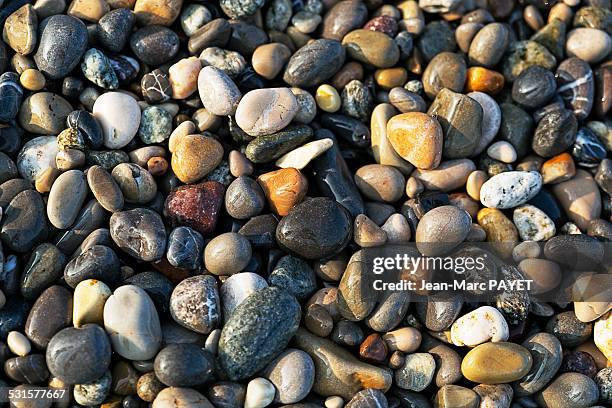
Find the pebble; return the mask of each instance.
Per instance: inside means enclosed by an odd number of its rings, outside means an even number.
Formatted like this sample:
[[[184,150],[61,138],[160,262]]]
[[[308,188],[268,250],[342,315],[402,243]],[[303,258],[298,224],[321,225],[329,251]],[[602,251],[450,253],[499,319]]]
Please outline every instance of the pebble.
[[[467,388],[455,385],[446,385],[440,388],[435,397],[434,403],[437,408],[450,408],[459,405],[468,408],[474,408],[479,407],[480,398],[477,393]]]
[[[207,398],[192,388],[169,387],[160,391],[155,398],[152,405],[153,408],[209,408],[211,405]]]
[[[595,86],[593,73],[588,63],[578,58],[568,58],[559,65],[556,72],[556,77],[558,89],[558,93],[563,99],[567,107],[571,109],[579,120],[585,119],[591,112],[593,105]]]
[[[26,131],[37,134],[44,135],[59,134],[64,128],[67,116],[72,110],[70,103],[59,95],[49,92],[39,92],[33,94],[24,100],[19,111],[19,123]]]
[[[152,0],[136,0],[134,7],[135,18],[139,25],[143,26],[148,25],[160,25],[169,26],[178,18],[183,2],[179,0],[168,1]]]
[[[299,305],[293,296],[279,288],[263,288],[250,296],[237,307],[227,321],[221,332],[221,337],[219,341],[219,361],[229,378],[235,380],[248,378],[266,366],[269,361],[278,356],[298,329],[301,314]]]
[[[9,122],[15,118],[18,115],[22,99],[24,94],[23,90],[17,81],[19,77],[15,74],[11,73],[5,73],[0,76],[0,102],[2,109],[2,113],[0,113],[0,122]]]
[[[591,220],[599,218],[601,210],[601,197],[596,183],[591,175],[586,171],[579,169],[576,173],[575,177],[569,180],[553,185],[552,191],[567,215],[580,229],[586,230]]]
[[[281,131],[267,135],[258,136],[249,143],[245,150],[245,155],[251,162],[258,163],[267,163],[279,158],[290,151],[312,138],[313,132],[309,126],[305,125],[292,125]]]
[[[111,175],[119,188],[126,202],[140,204],[149,202],[154,198],[157,192],[157,186],[151,174],[137,164],[129,163],[122,163],[114,167]]]
[[[582,127],[576,135],[576,139],[572,150],[572,154],[576,159],[579,165],[586,167],[596,167],[607,155],[605,147],[594,132],[587,127]]]
[[[387,68],[396,64],[400,56],[399,48],[392,38],[380,32],[362,29],[358,29],[348,33],[342,38],[342,43],[346,48],[349,55],[355,60],[381,68]]]
[[[375,164],[371,164],[359,168],[355,174],[355,182],[358,188],[364,196],[372,200],[393,203],[403,196],[405,185],[405,178],[399,171],[393,167]]]
[[[144,75],[143,76],[141,82],[141,91],[146,102],[151,103],[160,103],[168,101],[172,96],[172,90],[169,77],[167,74],[159,69],[156,69]]]
[[[277,132],[287,126],[297,112],[298,108],[297,102],[294,96],[288,88],[269,88],[251,91],[244,96],[241,100],[236,111],[236,122],[241,129],[251,136],[256,136],[265,135]],[[260,118],[265,118],[265,120],[260,120]]]
[[[110,393],[112,381],[111,374],[108,370],[102,377],[92,382],[84,384],[75,384],[73,394],[76,402],[82,405],[89,406],[97,405],[102,403]]]
[[[322,110],[326,112],[332,113],[336,112],[341,109],[342,102],[340,96],[335,88],[327,84],[323,84],[318,87],[315,96],[316,102],[318,107]]]
[[[84,142],[92,148],[96,149],[101,147],[103,142],[103,135],[101,126],[95,118],[88,111],[78,110],[72,112],[68,115],[66,123],[72,129],[76,128],[77,130],[83,138]]]
[[[141,111],[138,105],[134,99],[128,95],[117,92],[107,92],[96,99],[93,109],[93,115],[99,122],[102,128],[103,134],[103,142],[104,146],[110,149],[118,149],[127,145],[134,137],[138,131],[141,118]]]
[[[353,239],[355,243],[362,247],[374,247],[383,245],[387,239],[386,233],[364,214],[360,214],[355,219],[353,230]]]
[[[161,143],[169,137],[172,131],[172,115],[162,108],[156,106],[152,106],[144,109],[141,114],[141,119],[138,134],[143,143],[148,144]]]
[[[261,374],[276,388],[274,402],[285,404],[293,404],[298,402],[305,398],[310,391],[314,383],[315,369],[314,363],[312,359],[308,354],[301,350],[289,348],[282,353],[265,367]]]
[[[317,103],[311,93],[300,88],[292,87],[291,91],[296,98],[298,105],[298,111],[294,119],[298,123],[307,124],[311,123],[314,119],[316,115],[317,111]]]
[[[576,28],[568,32],[565,50],[569,57],[576,57],[581,59],[588,63],[593,64],[598,63],[609,54],[612,49],[612,39],[609,34],[601,30],[594,28],[582,28]]]
[[[293,168],[301,170],[305,167],[314,159],[332,147],[334,143],[332,139],[328,138],[322,139],[307,143],[300,147],[285,154],[276,160],[275,165],[281,168]]]
[[[533,362],[533,358],[527,349],[515,343],[501,342],[496,343],[485,343],[477,346],[468,352],[464,358],[461,365],[461,370],[465,378],[471,381],[486,384],[498,384],[511,382],[522,378],[528,373],[532,366]]]
[[[428,170],[438,167],[440,163],[442,150],[443,132],[439,122],[434,118],[424,113],[416,112],[411,112],[394,116],[387,123],[386,129],[387,133],[387,137],[396,153],[419,169]]]
[[[290,49],[285,45],[281,43],[270,43],[261,45],[255,49],[252,58],[252,65],[256,73],[269,80],[274,79],[281,71],[285,66],[292,54]]]
[[[482,134],[472,155],[476,155],[485,150],[498,133],[501,126],[502,118],[502,113],[500,107],[491,96],[481,92],[470,92],[467,96],[476,101],[482,107],[483,114],[481,126]]]
[[[516,152],[514,148],[510,143],[504,141],[500,141],[494,143],[489,146],[487,150],[487,154],[493,159],[501,161],[505,163],[512,163],[517,160],[517,156]]]
[[[115,180],[103,167],[96,165],[89,167],[87,174],[87,181],[89,188],[96,199],[105,210],[112,212],[116,212],[121,210],[124,205],[124,196],[122,190]],[[133,168],[128,165],[127,169]]]
[[[576,172],[574,161],[569,153],[562,153],[561,155],[555,156],[543,163],[540,172],[541,172],[544,184],[555,184],[569,180],[575,176]]]
[[[593,332],[594,336],[594,342],[597,347],[603,354],[608,360],[612,354],[612,350],[610,348],[610,327],[612,324],[612,313],[608,312],[600,318],[595,322]],[[578,328],[583,328],[583,333],[589,333],[590,325],[584,324]]]
[[[452,91],[445,88],[440,91],[429,109],[427,113],[435,118],[439,121],[443,131],[445,140],[443,152],[443,156],[450,159],[462,158],[470,156],[474,151],[478,145],[479,140],[482,134],[482,128],[483,110],[480,104],[476,101],[467,96]]]
[[[514,223],[517,227],[520,236],[523,241],[545,241],[554,236],[556,232],[555,225],[545,212],[534,206],[530,205],[522,205],[514,209],[513,216]]]
[[[539,192],[542,187],[542,178],[540,174],[536,172],[511,171],[502,173],[492,177],[483,184],[480,191],[480,198],[483,205],[490,208],[498,208],[503,209],[514,208],[523,204],[530,200]]]
[[[110,218],[110,231],[112,239],[117,246],[130,255],[138,259],[145,261],[156,261],[162,258],[165,251],[166,243],[166,233],[160,215],[149,209],[143,208],[136,208],[131,210],[116,212]]]
[[[133,12],[126,8],[118,8],[104,14],[99,20],[96,29],[95,37],[105,48],[112,52],[119,53],[124,48],[127,43],[134,24],[135,17]]]
[[[508,325],[502,314],[496,309],[489,306],[483,306],[473,311],[464,315],[455,321],[451,327],[451,339],[453,343],[458,346],[468,346],[473,347],[488,341],[495,342],[504,342],[508,340],[509,336],[509,330]]]
[[[276,239],[280,246],[298,255],[307,259],[327,258],[340,252],[348,243],[351,237],[352,227],[348,211],[338,203],[328,198],[317,197],[306,201],[296,206],[280,221],[276,230]],[[315,223],[311,223],[307,220],[315,220],[319,220]]]
[[[155,357],[154,365],[155,375],[160,382],[173,387],[188,386],[193,386],[202,384],[212,377],[214,363],[212,354],[208,351],[195,344],[183,343],[177,343],[175,344],[170,344],[160,350]]]
[[[412,176],[421,182],[427,190],[438,190],[448,192],[459,188],[465,185],[470,174],[477,169],[474,162],[468,159],[457,159],[455,160],[448,160],[441,163],[437,168],[430,170],[423,170],[417,169],[413,172]]]
[[[129,44],[131,49],[138,59],[146,64],[154,66],[158,66],[168,62],[174,58],[177,54],[179,49],[179,37],[175,32],[165,27],[157,25],[146,26],[131,34]]]
[[[553,54],[542,45],[534,41],[519,41],[512,44],[508,47],[508,51],[502,62],[502,72],[507,82],[514,82],[519,75],[527,68],[531,66],[538,65],[549,70],[553,70],[556,64],[556,60]]]
[[[436,366],[435,361],[432,355],[428,353],[413,353],[406,356],[404,364],[400,369],[396,370],[394,376],[397,386],[401,388],[418,392],[423,391],[431,382],[433,378]]]
[[[93,279],[87,279],[80,282],[76,287],[74,293],[72,316],[72,320],[75,327],[81,327],[89,323],[103,324],[103,317],[104,305],[106,301],[112,294],[110,288],[103,282]]]
[[[223,185],[215,181],[206,181],[199,184],[193,185],[181,186],[171,191],[166,200],[163,211],[164,215],[170,222],[173,226],[185,225],[190,227],[204,235],[210,235],[215,229],[225,191]]]
[[[599,392],[596,383],[591,379],[583,374],[575,373],[563,373],[546,388],[536,395],[536,399],[537,403],[546,406],[562,407],[566,406],[579,407],[588,407],[596,404],[599,398]]]
[[[276,391],[274,385],[267,379],[259,377],[249,381],[246,391],[244,406],[246,408],[262,408],[268,406],[274,400],[274,396]]]
[[[234,309],[238,306],[249,296],[253,293],[268,286],[267,282],[261,276],[251,272],[243,272],[231,275],[228,279],[226,279],[220,289],[220,294],[223,307],[223,314],[227,320]]]
[[[555,94],[557,89],[557,85],[554,74],[548,70],[536,65],[527,68],[518,76],[513,85],[512,90],[512,99],[517,103],[529,109],[535,109],[544,106]]]
[[[59,15],[51,15],[44,25],[40,30],[37,50],[34,56],[34,60],[39,70],[48,77],[52,79],[57,79],[65,77],[77,66],[87,47],[88,37],[86,26],[80,19],[70,16],[58,14]]]
[[[425,94],[431,99],[434,99],[443,88],[447,88],[455,92],[459,92],[463,89],[466,78],[466,64],[462,56],[456,53],[444,52],[435,56],[424,70],[422,80]]]
[[[486,231],[487,242],[492,242],[495,249],[506,257],[511,255],[513,247],[518,243],[518,231],[514,224],[505,216],[503,212],[498,209],[490,208],[483,208],[478,212],[477,217],[478,224]]]
[[[47,237],[47,224],[45,218],[45,208],[40,194],[32,190],[25,190],[15,196],[7,206],[2,219],[0,234],[3,243],[9,248],[18,252],[28,252],[36,245],[42,242]]]
[[[270,208],[277,214],[281,216],[285,216],[289,214],[292,209],[304,199],[308,186],[307,178],[298,170],[293,168],[287,168],[260,175],[257,180],[263,191],[268,201]]]
[[[470,44],[468,55],[471,65],[476,65],[490,68],[496,65],[500,61],[506,50],[510,41],[507,27],[500,23],[490,23],[477,32]]]
[[[171,161],[172,170],[181,181],[185,183],[193,183],[198,181],[213,171],[221,162],[223,153],[223,149],[220,143],[212,137],[195,134],[185,136],[179,139],[175,146]]]
[[[283,80],[290,85],[294,87],[307,88],[313,88],[323,83],[337,73],[344,64],[346,51],[339,40],[329,39],[324,38],[315,40],[300,48],[292,55],[287,64],[283,76]],[[325,18],[323,23],[325,27]]]
[[[85,77],[90,81],[102,88],[112,90],[119,88],[119,81],[110,61],[103,52],[95,48],[92,48],[85,52],[81,65],[81,69]]]
[[[21,333],[17,331],[12,331],[8,333],[6,343],[12,353],[18,356],[25,356],[30,353],[31,349],[31,345],[29,341],[26,336]]]
[[[183,10],[180,16],[180,23],[182,28],[184,32],[188,37],[192,36],[195,32],[205,24],[212,20],[212,15],[210,11],[204,6],[199,4],[188,4]]]
[[[272,286],[280,287],[296,297],[300,301],[306,300],[316,289],[316,280],[314,272],[310,266],[303,260],[299,258],[288,255],[280,259],[268,277],[268,283]]]
[[[85,176],[80,170],[69,170],[58,177],[53,184],[50,191],[47,204],[47,215],[49,220],[52,225],[59,229],[65,229],[72,225],[77,216],[79,211],[83,204],[87,194],[87,186]]]
[[[503,75],[495,71],[487,69],[483,67],[471,67],[467,69],[466,75],[465,90],[469,92],[482,92],[491,95],[498,94],[503,89],[505,82]]]
[[[100,326],[93,324],[87,324],[80,328],[65,328],[53,336],[46,349],[46,362],[49,370],[53,376],[68,384],[82,384],[94,381],[104,375],[110,364],[111,358],[111,345],[105,332]],[[75,364],[76,360],[80,364]]]
[[[16,52],[22,55],[27,55],[33,52],[36,46],[37,38],[37,32],[38,20],[37,15],[31,4],[25,4],[9,16],[5,21],[2,36],[3,40]]]
[[[252,255],[251,246],[248,240],[238,233],[232,233],[230,232],[219,235],[211,240],[206,246],[204,252],[204,261],[206,269],[210,272],[217,275],[230,275],[242,271],[247,265]]]
[[[421,219],[417,227],[415,238],[419,251],[423,254],[429,256],[436,256],[449,252],[466,239],[471,227],[471,218],[466,211],[450,205],[444,205],[435,208],[426,213]]]

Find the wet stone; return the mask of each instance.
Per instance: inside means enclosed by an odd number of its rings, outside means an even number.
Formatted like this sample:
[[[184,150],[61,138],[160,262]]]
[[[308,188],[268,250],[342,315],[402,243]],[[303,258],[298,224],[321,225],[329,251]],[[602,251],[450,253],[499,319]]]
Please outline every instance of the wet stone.
[[[113,240],[121,249],[137,259],[148,261],[158,260],[164,255],[166,244],[166,233],[160,216],[156,213],[148,209],[140,208],[115,213],[111,216],[110,223],[110,229]]]
[[[177,34],[173,31],[165,27],[157,25],[150,25],[142,28],[132,34],[130,38],[130,46],[135,55],[143,62],[150,65],[157,66],[165,63],[169,61],[177,54],[179,46],[179,39]]]
[[[202,263],[201,253],[204,247],[204,240],[200,233],[188,227],[177,227],[169,234],[168,241],[168,247],[166,256],[170,264],[176,267],[188,269],[197,269]]]
[[[512,90],[512,97],[514,101],[523,106],[530,109],[534,109],[542,106],[553,97],[557,89],[557,84],[554,75],[549,71],[539,66],[531,66],[523,71],[514,82]]]
[[[576,160],[577,164],[586,167],[596,167],[606,157],[607,153],[605,147],[598,138],[594,132],[587,127],[580,128],[576,135],[576,139],[572,149],[572,155]]]
[[[120,265],[118,257],[112,249],[103,245],[94,245],[77,257],[72,259],[66,266],[64,273],[64,278],[67,284],[73,288],[82,281],[88,279],[95,279],[100,280],[109,285],[115,285],[121,280],[120,273]]]
[[[70,325],[72,318],[72,295],[66,288],[55,285],[49,287],[41,294],[33,305],[28,316],[25,326],[24,331],[28,338],[36,348],[42,349],[46,348],[49,342],[54,335],[62,329]]]
[[[205,383],[212,375],[214,364],[214,359],[211,353],[194,344],[170,344],[162,349],[155,358],[155,375],[161,382],[172,387],[188,387]]]
[[[534,151],[541,156],[546,157],[551,157],[561,153],[573,144],[576,140],[577,126],[577,120],[572,111],[564,109],[559,109],[551,112],[545,115],[539,122],[535,131],[532,142],[532,147]]]

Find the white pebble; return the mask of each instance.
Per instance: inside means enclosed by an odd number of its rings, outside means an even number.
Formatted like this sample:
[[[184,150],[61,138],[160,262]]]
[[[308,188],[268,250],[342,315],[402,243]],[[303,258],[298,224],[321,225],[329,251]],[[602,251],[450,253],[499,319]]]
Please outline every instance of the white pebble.
[[[119,149],[125,146],[133,139],[137,132],[140,124],[141,116],[141,111],[139,106],[135,99],[129,95],[121,92],[108,92],[100,96],[93,105],[93,115],[99,121],[103,131],[104,146],[110,149]]]
[[[326,397],[324,404],[326,408],[342,408],[344,405],[344,400],[339,396],[331,396],[327,398]]]
[[[483,184],[480,191],[480,198],[483,205],[490,208],[507,209],[514,208],[527,202],[533,198],[542,189],[542,177],[539,172],[513,171],[508,171],[494,176]]]
[[[513,220],[518,230],[520,236],[523,241],[544,241],[550,239],[555,235],[556,231],[555,225],[548,215],[538,208],[532,205],[524,205],[515,209],[513,213]]]
[[[108,286],[101,281],[93,279],[87,279],[79,283],[75,288],[73,302],[73,323],[75,327],[80,327],[85,324],[92,323],[103,325],[103,314],[105,302],[113,294]]]
[[[276,390],[273,384],[265,378],[256,378],[250,381],[247,386],[244,408],[262,408],[271,404],[275,396]]]
[[[503,141],[499,141],[492,144],[487,150],[487,154],[493,159],[507,163],[512,163],[517,160],[517,155],[516,151],[513,146],[509,142]]]
[[[184,9],[180,17],[180,23],[183,30],[188,37],[192,36],[197,30],[212,20],[212,16],[209,10],[205,6],[197,4],[188,4]]]
[[[12,331],[8,333],[7,340],[7,344],[9,348],[12,353],[18,356],[26,356],[31,350],[31,345],[29,341],[26,336],[21,333],[17,331]]]
[[[474,310],[459,318],[451,327],[451,341],[458,346],[475,346],[489,341],[494,342],[502,342],[508,340],[509,336],[509,327],[502,314],[496,308],[489,306],[483,306]]]
[[[300,170],[307,166],[312,160],[331,148],[333,145],[333,140],[329,138],[322,139],[310,142],[296,149],[289,152],[282,156],[276,161],[276,165],[281,168],[295,168]]]

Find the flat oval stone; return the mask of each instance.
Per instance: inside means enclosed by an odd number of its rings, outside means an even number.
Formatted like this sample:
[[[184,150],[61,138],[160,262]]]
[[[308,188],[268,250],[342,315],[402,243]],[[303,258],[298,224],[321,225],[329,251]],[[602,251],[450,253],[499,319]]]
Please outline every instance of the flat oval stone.
[[[137,259],[147,261],[157,261],[164,255],[166,244],[166,234],[162,219],[158,214],[151,210],[144,208],[136,208],[136,209],[114,213],[110,219],[110,230],[113,241],[123,250]]]
[[[175,32],[165,27],[157,25],[150,25],[142,28],[132,34],[130,38],[130,47],[139,60],[149,65],[156,66],[164,64],[174,58],[178,52],[179,48],[179,37]]]
[[[423,73],[422,79],[424,91],[430,99],[435,99],[436,95],[445,87],[455,92],[462,92],[466,78],[466,73],[467,67],[464,59],[461,55],[454,53],[444,52],[437,55],[431,60]]]
[[[154,368],[156,377],[163,383],[169,386],[174,387],[183,386],[188,387],[202,384],[206,382],[212,377],[214,365],[214,356],[208,351],[197,345],[185,343],[186,344],[171,344],[161,349],[155,358]]]
[[[14,197],[8,205],[2,220],[2,224],[0,236],[4,244],[11,249],[18,252],[28,252],[37,244],[44,240],[47,236],[47,228],[44,204],[39,193],[33,190],[25,190]]]
[[[317,39],[305,45],[296,51],[291,57],[288,62],[283,76],[283,80],[290,85],[295,87],[306,88],[316,87],[330,78],[343,66],[345,59],[345,50],[339,40],[325,39]]]
[[[468,159],[457,159],[453,160],[448,160],[443,162],[436,168],[429,170],[416,169],[411,175],[421,182],[426,189],[431,190],[437,190],[447,192],[455,190],[465,185],[470,174],[476,170],[476,166],[472,160]]]
[[[415,239],[417,243],[417,247],[422,254],[429,256],[433,256],[443,254],[448,252],[465,240],[471,228],[471,218],[468,213],[464,210],[454,206],[444,205],[433,209],[425,214],[421,219],[417,227],[416,232]]]
[[[198,73],[198,88],[200,97],[205,108],[214,115],[223,116],[235,114],[240,100],[242,96],[241,92],[231,78],[224,71],[212,66],[206,66]]]
[[[469,97],[444,88],[438,94],[427,113],[438,120],[442,128],[444,135],[444,146],[443,153],[444,157],[451,159],[458,158],[464,158],[472,155],[477,146],[482,135],[482,130],[483,110],[480,104]]]
[[[564,373],[558,377],[547,387],[536,396],[536,401],[542,406],[565,407],[590,407],[597,403],[599,396],[599,391],[595,382],[590,378],[585,375],[578,373]]]
[[[77,286],[81,281],[88,279],[96,279],[102,281],[107,284],[113,286],[117,284],[121,281],[120,264],[119,259],[112,248],[102,245],[94,245],[83,252],[68,263],[64,271],[64,279],[69,286],[73,288]]]
[[[276,239],[281,247],[308,259],[313,259],[329,257],[341,251],[348,243],[352,235],[352,225],[348,211],[336,202],[328,198],[317,197],[306,201],[294,207],[280,222],[276,230]]]
[[[109,367],[111,359],[111,347],[107,335],[100,326],[93,324],[88,324],[80,328],[65,328],[53,336],[48,345],[46,352],[46,362],[51,374],[68,384],[79,384],[91,382],[101,377]]]
[[[575,142],[576,138],[578,124],[575,115],[570,111],[565,109],[561,109],[550,112],[543,117],[538,124],[533,138],[532,145],[534,152],[544,157],[551,157],[560,154]]]
[[[235,309],[222,330],[219,342],[219,362],[231,380],[237,380],[249,377],[264,367],[269,361],[277,356],[286,346],[298,329],[301,314],[299,305],[294,297],[281,289],[277,288],[264,288],[251,295]]]
[[[354,59],[364,63],[372,65],[379,68],[384,68],[391,67],[396,64],[400,56],[399,48],[392,38],[380,32],[362,29],[357,29],[344,36],[342,43],[347,49],[348,54]]]
[[[542,187],[542,178],[540,174],[536,172],[528,172],[512,171],[502,173],[492,177],[483,184],[480,191],[480,197],[481,201],[486,207],[504,209],[513,208],[523,204],[530,200],[539,192]]]
[[[13,198],[18,194],[23,191],[33,188],[32,183],[25,179],[21,178],[13,178],[15,179],[8,180],[0,185],[0,207],[5,209]]]
[[[302,400],[310,391],[314,383],[315,369],[314,363],[312,359],[308,354],[301,350],[293,349],[287,349],[265,367],[262,373],[263,377],[269,380],[276,388],[276,394],[274,399],[277,403],[288,404],[293,404]]]
[[[233,232],[229,232],[218,235],[208,242],[204,251],[204,262],[207,270],[216,275],[231,275],[241,271],[247,266],[252,255],[252,251],[250,243],[243,235]]]
[[[118,149],[124,147],[133,139],[137,132],[140,124],[141,112],[139,107],[134,98],[126,94],[118,92],[107,92],[96,99],[93,108],[93,115],[100,123],[103,133],[104,146],[110,149]]]
[[[39,70],[47,76],[53,79],[58,79],[67,76],[77,65],[86,49],[88,41],[88,36],[86,26],[81,20],[71,16],[59,14],[50,17],[42,22],[40,29],[40,38],[37,51],[34,56],[34,60]]]
[[[371,200],[387,202],[393,203],[401,198],[404,192],[405,186],[405,179],[401,173],[395,168],[391,166],[387,166],[376,164],[370,164],[359,168],[355,174],[355,183],[362,194]]]
[[[72,294],[62,286],[55,285],[49,287],[41,294],[33,305],[28,316],[25,326],[24,331],[28,338],[34,346],[40,349],[45,349],[54,335],[62,329],[70,325],[72,318]]]
[[[530,147],[532,136],[532,131],[534,124],[532,116],[516,105],[508,103],[503,103],[499,105],[501,112],[501,121],[499,129],[499,139],[511,143],[517,152],[517,157],[521,158],[528,154]]]
[[[204,247],[204,239],[200,233],[189,227],[176,227],[169,235],[168,240],[168,247],[166,257],[169,263],[175,267],[189,269],[193,270],[198,268],[202,263],[202,254]]]
[[[574,178],[557,184],[552,187],[552,191],[567,215],[577,226],[583,230],[587,229],[591,220],[599,218],[602,206],[600,193],[596,183],[591,175],[586,170],[578,169]]]
[[[66,118],[73,109],[69,102],[61,96],[50,92],[37,92],[25,99],[21,106],[19,113],[19,123],[24,130],[35,134],[48,135],[58,134],[65,128]]]
[[[110,212],[116,212],[122,210],[124,203],[124,196],[119,186],[112,177],[102,166],[94,165],[87,170],[87,181],[89,188],[100,205]]]
[[[22,296],[29,300],[33,300],[47,288],[56,282],[62,277],[64,267],[66,263],[66,257],[57,247],[49,243],[43,243],[33,250],[27,263],[23,268],[20,286]]]
[[[588,63],[594,64],[600,61],[608,55],[612,49],[612,39],[609,34],[602,30],[591,28],[586,28],[583,27],[574,29],[567,33],[566,50],[567,55],[571,57],[577,57]]]
[[[505,25],[500,23],[491,23],[480,29],[471,42],[468,54],[471,65],[477,65],[491,68],[496,65],[500,61],[506,50],[510,41],[510,35]]]
[[[85,200],[88,190],[83,172],[79,170],[70,170],[61,174],[52,185],[47,204],[47,215],[49,220],[52,225],[59,229],[65,229],[71,226],[76,218]]]
[[[557,92],[563,99],[567,107],[573,111],[578,120],[582,120],[589,116],[593,106],[595,90],[595,82],[593,73],[588,63],[578,58],[568,58],[559,65],[555,74],[557,82]]]
[[[401,388],[418,392],[423,391],[431,382],[433,378],[436,365],[433,356],[428,353],[412,353],[407,355],[403,366],[396,370],[394,375],[396,384]]]
[[[299,107],[296,99],[292,92],[287,88],[268,88],[264,89],[259,89],[248,92],[241,100],[236,111],[236,122],[241,129],[251,136],[258,136],[272,134],[286,127],[297,113]]]
[[[514,391],[517,396],[523,396],[532,395],[546,386],[555,375],[561,365],[563,353],[561,344],[557,338],[550,334],[541,332],[532,335],[523,342],[522,346],[528,349],[533,358],[533,364],[528,374],[519,381],[514,384]]]
[[[500,342],[498,343],[484,343],[470,350],[463,360],[461,366],[461,370],[466,379],[474,382],[486,384],[493,384],[508,383],[519,379],[523,377],[528,373],[532,366],[533,360],[531,355],[527,349],[515,343]]]
[[[209,275],[198,275],[186,279],[179,283],[173,291],[170,300],[170,313],[175,321],[188,329],[204,334],[210,333],[218,325],[221,318],[221,311],[219,295],[215,278]]]
[[[104,307],[104,327],[110,338],[114,351],[123,357],[130,360],[146,360],[155,356],[161,345],[162,333],[158,314],[151,299],[143,289],[133,285],[127,285],[117,288],[107,300]]]

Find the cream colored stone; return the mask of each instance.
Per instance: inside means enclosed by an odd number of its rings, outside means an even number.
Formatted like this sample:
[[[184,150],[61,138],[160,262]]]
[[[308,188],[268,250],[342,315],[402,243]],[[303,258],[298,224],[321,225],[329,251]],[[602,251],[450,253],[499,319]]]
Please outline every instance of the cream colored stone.
[[[310,142],[294,150],[287,153],[279,158],[275,163],[279,168],[287,168],[292,167],[300,170],[307,166],[311,161],[329,149],[333,146],[333,140],[329,138],[322,139]]]
[[[6,343],[12,353],[18,356],[25,356],[31,352],[31,346],[30,342],[26,336],[20,332],[16,331],[12,331],[8,333]]]
[[[169,79],[172,89],[172,97],[175,99],[185,99],[194,93],[198,88],[198,76],[202,66],[198,57],[188,57],[180,60],[169,68]]]
[[[508,340],[509,336],[509,327],[503,316],[497,309],[490,306],[483,306],[457,319],[451,327],[451,339],[453,343],[458,346],[475,346],[489,341],[494,342],[502,342]]]
[[[245,398],[244,408],[263,408],[271,404],[274,398],[276,391],[274,385],[267,379],[259,377],[252,380],[248,383]]]
[[[113,293],[110,289],[104,282],[93,279],[87,279],[79,283],[75,288],[73,304],[73,323],[75,327],[80,327],[88,323],[103,324],[103,317],[104,305],[106,301]]]

